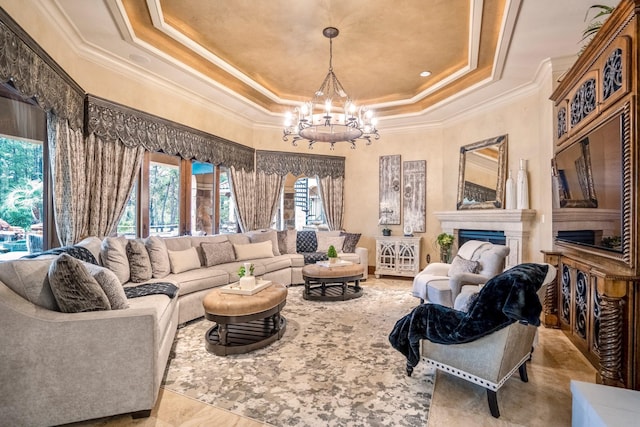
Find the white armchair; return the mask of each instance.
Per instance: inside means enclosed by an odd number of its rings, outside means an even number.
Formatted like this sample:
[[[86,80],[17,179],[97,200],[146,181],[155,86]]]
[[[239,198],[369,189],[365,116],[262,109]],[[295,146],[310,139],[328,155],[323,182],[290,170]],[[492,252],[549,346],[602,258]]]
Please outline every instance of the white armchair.
[[[509,247],[473,240],[464,243],[459,249],[451,264],[439,263],[431,263],[414,278],[412,294],[423,302],[437,303],[449,307],[454,307],[454,302],[465,286],[472,286],[477,289],[477,286],[486,283],[489,279],[504,271],[505,259],[509,253]]]

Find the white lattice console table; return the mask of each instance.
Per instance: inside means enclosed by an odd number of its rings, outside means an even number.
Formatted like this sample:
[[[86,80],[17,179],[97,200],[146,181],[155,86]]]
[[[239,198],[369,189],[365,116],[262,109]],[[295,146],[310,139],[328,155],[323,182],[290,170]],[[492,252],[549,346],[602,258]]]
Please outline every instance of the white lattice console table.
[[[421,237],[378,236],[376,239],[376,264],[375,277],[378,278],[382,275],[403,276],[414,277],[420,270],[420,243]]]

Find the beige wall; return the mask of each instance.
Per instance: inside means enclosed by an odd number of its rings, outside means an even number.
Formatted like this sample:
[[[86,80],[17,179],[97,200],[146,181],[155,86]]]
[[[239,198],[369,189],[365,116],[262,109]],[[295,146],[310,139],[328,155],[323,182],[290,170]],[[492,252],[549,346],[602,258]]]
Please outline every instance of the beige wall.
[[[342,144],[333,151],[329,151],[327,146],[319,146],[310,152],[303,143],[296,148],[282,141],[281,129],[256,129],[218,106],[201,102],[179,94],[169,86],[157,83],[154,79],[136,79],[130,75],[92,63],[76,55],[56,29],[46,25],[47,21],[35,7],[24,7],[23,1],[0,0],[0,5],[89,93],[260,149],[346,156],[345,216],[344,227],[349,231],[362,233],[361,245],[370,248],[369,263],[375,265],[375,236],[379,234],[378,217],[378,162],[381,155],[401,154],[401,160],[427,160],[427,232],[423,233],[421,265],[425,266],[427,253],[436,260],[435,236],[441,232],[439,223],[433,215],[433,211],[454,210],[456,206],[459,150],[461,146],[503,134],[508,134],[508,168],[516,174],[520,157],[527,159],[530,187],[530,206],[538,212],[535,229],[528,243],[532,261],[542,261],[540,249],[551,249],[551,201],[550,160],[552,156],[552,106],[548,98],[552,89],[552,72],[543,72],[536,89],[483,106],[479,111],[462,113],[458,118],[436,126],[419,130],[385,131],[383,119],[380,124],[382,138],[369,146],[359,145],[356,150],[349,149],[347,144]],[[391,226],[393,235],[402,235],[402,225]]]

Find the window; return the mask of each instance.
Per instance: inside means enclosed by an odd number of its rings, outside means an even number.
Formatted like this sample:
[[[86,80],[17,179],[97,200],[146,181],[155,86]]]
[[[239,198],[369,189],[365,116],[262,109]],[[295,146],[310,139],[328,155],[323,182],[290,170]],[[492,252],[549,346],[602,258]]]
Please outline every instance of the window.
[[[46,171],[46,117],[42,109],[18,100],[3,97],[4,93],[0,90],[0,259],[18,258],[28,252],[39,252],[48,246],[45,236],[47,230],[45,218],[48,217],[48,206],[45,202],[46,187],[48,183]]]
[[[311,227],[316,228],[326,228],[325,220],[321,197],[320,197],[316,179],[314,178],[303,177],[296,180],[294,186],[295,218],[295,228],[298,230]]]
[[[148,186],[149,208],[148,212],[149,220],[149,235],[164,236],[179,236],[181,227],[180,220],[180,159],[170,156],[154,154],[149,165]]]
[[[192,162],[191,183],[191,235],[209,235],[215,233],[213,220],[215,216],[214,206],[215,196],[215,188],[214,184],[215,178],[215,168],[213,164],[195,161]]]
[[[234,233],[238,231],[238,223],[235,210],[235,204],[233,201],[230,183],[230,172],[228,168],[224,167],[220,167],[219,180],[219,233]]]

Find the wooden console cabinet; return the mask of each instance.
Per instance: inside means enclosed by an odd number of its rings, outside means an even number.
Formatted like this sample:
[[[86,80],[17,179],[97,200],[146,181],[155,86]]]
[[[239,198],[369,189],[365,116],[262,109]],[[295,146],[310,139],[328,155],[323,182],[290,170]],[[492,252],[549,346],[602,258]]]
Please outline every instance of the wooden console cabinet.
[[[403,276],[414,277],[420,270],[420,237],[406,237],[380,236],[376,238],[376,264],[375,277],[378,278],[382,275]]]
[[[640,390],[640,248],[638,236],[639,171],[638,146],[638,99],[640,55],[638,15],[640,0],[622,0],[615,10],[553,92],[555,130],[553,171],[555,185],[553,222],[554,250],[544,252],[545,261],[559,268],[555,285],[548,288],[544,303],[543,322],[547,327],[559,327],[598,370],[598,380],[604,384]]]

